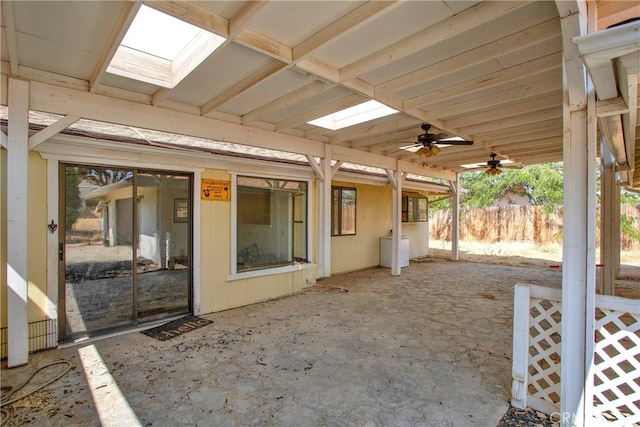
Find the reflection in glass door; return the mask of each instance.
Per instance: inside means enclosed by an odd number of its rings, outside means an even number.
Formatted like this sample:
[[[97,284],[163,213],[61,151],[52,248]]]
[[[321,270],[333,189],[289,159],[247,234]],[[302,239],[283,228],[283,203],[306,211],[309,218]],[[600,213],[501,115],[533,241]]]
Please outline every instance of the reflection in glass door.
[[[178,313],[187,313],[190,308],[191,268],[190,264],[191,244],[190,202],[191,180],[189,175],[87,166],[64,165],[61,169],[61,208],[61,216],[64,220],[60,256],[60,314],[60,339],[65,340],[102,333],[113,329]]]
[[[137,319],[149,319],[187,310],[189,306],[190,261],[189,256],[191,244],[190,239],[190,208],[189,204],[190,180],[188,176],[153,172],[141,172],[137,175],[138,225],[137,254]]]

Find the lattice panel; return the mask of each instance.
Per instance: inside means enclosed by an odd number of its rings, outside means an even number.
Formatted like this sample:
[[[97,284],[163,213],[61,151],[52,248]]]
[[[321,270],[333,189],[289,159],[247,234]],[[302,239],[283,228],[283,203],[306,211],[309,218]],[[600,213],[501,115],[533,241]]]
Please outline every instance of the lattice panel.
[[[529,350],[529,368],[528,395],[541,399],[555,405],[559,405],[560,399],[560,359],[561,349],[560,344],[561,322],[561,302],[543,299],[531,298],[530,307],[529,331],[530,335]]]
[[[596,339],[594,355],[594,362],[591,368],[594,388],[594,416],[599,419],[609,421],[608,426],[629,426],[640,425],[640,315],[601,308],[596,308]]]

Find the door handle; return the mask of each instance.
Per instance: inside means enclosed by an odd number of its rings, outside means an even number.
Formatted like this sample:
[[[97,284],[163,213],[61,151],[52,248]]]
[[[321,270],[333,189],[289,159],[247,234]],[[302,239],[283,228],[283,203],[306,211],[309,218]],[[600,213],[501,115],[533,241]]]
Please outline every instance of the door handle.
[[[59,243],[59,247],[58,251],[59,261],[63,261],[64,259],[64,245],[63,243]]]

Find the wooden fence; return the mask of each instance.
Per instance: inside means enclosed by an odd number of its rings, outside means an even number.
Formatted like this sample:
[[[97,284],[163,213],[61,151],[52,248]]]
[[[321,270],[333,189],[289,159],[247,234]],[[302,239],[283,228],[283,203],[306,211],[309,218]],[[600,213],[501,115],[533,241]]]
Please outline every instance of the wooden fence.
[[[522,206],[514,205],[510,206],[479,208],[462,208],[460,215],[460,239],[464,241],[497,242],[526,241],[540,244],[557,243],[562,243],[562,227],[563,219],[561,207],[549,213],[544,206]],[[438,240],[451,240],[451,210],[446,210],[431,211],[429,215],[431,238]],[[622,204],[620,213],[631,220],[634,228],[640,231],[640,206]],[[624,250],[635,250],[640,249],[640,243],[623,234],[620,247]],[[599,230],[596,237],[599,244]]]

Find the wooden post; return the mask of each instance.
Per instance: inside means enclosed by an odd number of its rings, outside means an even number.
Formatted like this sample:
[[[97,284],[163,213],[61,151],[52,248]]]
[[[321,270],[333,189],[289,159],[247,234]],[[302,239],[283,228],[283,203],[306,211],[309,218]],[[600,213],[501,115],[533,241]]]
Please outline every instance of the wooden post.
[[[451,240],[451,258],[454,262],[459,260],[459,212],[460,208],[459,185],[459,174],[457,174],[455,181],[451,181],[452,197],[452,215],[451,222],[452,220],[451,233],[452,233]]]
[[[620,195],[621,189],[619,183],[615,182],[615,188],[612,194],[612,203],[613,211],[612,215],[614,219],[613,223],[612,234],[614,238],[612,242],[612,263],[614,278],[618,278],[620,276],[621,254],[621,223],[620,225],[621,212]]]
[[[332,158],[332,150],[330,144],[325,144],[325,155],[321,163],[324,179],[320,181],[320,207],[319,224],[320,228],[319,233],[319,242],[318,253],[320,257],[320,277],[331,277],[331,237],[332,233],[331,224],[331,214],[332,192],[331,186],[333,173],[331,164]]]
[[[529,285],[517,284],[514,291],[513,337],[512,374],[512,405],[517,408],[523,409],[527,407],[527,398],[529,346],[530,290]]]
[[[201,305],[201,283],[202,271],[200,253],[201,255],[201,202],[200,187],[202,170],[196,170],[193,175],[192,196],[193,203],[190,214],[192,215],[192,229],[193,242],[191,258],[193,265],[198,267],[193,269],[193,304],[193,311],[195,315],[202,314]]]
[[[392,253],[391,274],[398,277],[401,273],[401,257],[400,257],[402,233],[402,220],[401,216],[402,202],[402,186],[404,177],[402,172],[398,168],[393,172],[395,185],[393,191],[393,212],[392,219],[393,223],[392,228]]]
[[[614,295],[615,271],[614,261],[615,262],[613,251],[616,249],[615,239],[620,240],[620,236],[614,236],[613,231],[615,227],[614,222],[619,220],[619,214],[617,219],[614,214],[615,193],[617,189],[615,171],[615,160],[606,142],[604,140],[600,142],[600,153],[602,165],[601,182],[601,216],[600,220],[601,228],[600,255],[600,260],[603,265],[599,273],[601,278],[598,288],[599,293],[607,295]]]
[[[585,400],[587,371],[592,362],[595,306],[595,192],[596,129],[595,96],[588,83],[586,71],[572,38],[583,34],[586,30],[586,2],[557,0],[556,4],[559,11],[563,43],[563,140],[564,185],[563,265],[562,278],[562,325],[560,414],[562,426],[585,426],[585,406],[594,404]]]
[[[59,233],[60,229],[59,222],[59,204],[58,200],[59,162],[54,159],[47,159],[47,220],[59,226],[51,228],[47,233],[47,319],[52,320],[57,319],[58,307],[58,253]],[[58,330],[54,322],[49,322],[47,329],[47,348],[54,348],[57,344],[58,338],[57,334]],[[64,306],[62,312],[64,312]]]
[[[7,302],[8,324],[8,367],[14,367],[28,363],[28,315],[27,311],[28,301],[28,203],[28,139],[29,103],[29,83],[18,79],[9,78],[8,97],[9,105],[8,120],[7,196],[7,283],[8,287]]]

